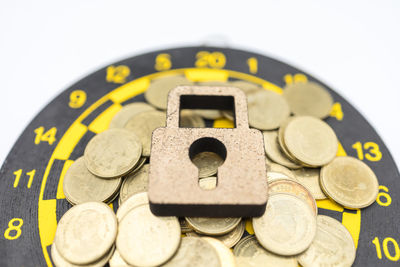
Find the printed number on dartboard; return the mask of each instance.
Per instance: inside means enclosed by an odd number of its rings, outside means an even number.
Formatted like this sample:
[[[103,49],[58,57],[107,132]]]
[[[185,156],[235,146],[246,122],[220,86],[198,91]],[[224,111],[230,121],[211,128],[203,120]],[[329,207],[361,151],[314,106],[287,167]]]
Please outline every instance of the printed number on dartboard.
[[[4,237],[9,240],[13,240],[17,239],[21,236],[22,232],[21,228],[23,224],[23,219],[19,218],[14,218],[10,220],[8,224],[8,228],[6,229],[4,233]]]

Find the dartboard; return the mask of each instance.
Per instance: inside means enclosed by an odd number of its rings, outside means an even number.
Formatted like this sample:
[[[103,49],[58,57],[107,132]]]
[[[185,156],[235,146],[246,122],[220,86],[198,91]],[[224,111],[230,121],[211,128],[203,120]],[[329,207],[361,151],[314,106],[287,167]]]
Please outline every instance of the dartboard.
[[[357,249],[357,256],[354,266],[398,265],[400,257],[399,213],[400,187],[399,172],[388,150],[376,132],[362,115],[344,99],[322,82],[294,67],[262,55],[246,51],[217,47],[203,46],[199,47],[183,47],[152,52],[140,55],[106,66],[72,85],[55,98],[34,118],[21,135],[10,152],[1,169],[0,176],[0,205],[1,209],[0,222],[0,266],[53,266],[50,251],[58,222],[64,213],[71,207],[65,198],[63,191],[63,178],[69,167],[79,157],[83,155],[83,151],[90,138],[107,129],[113,116],[126,104],[140,101],[145,102],[144,93],[153,79],[173,75],[182,75],[194,82],[243,80],[254,83],[267,90],[282,93],[287,84],[314,81],[327,87],[334,99],[334,104],[327,122],[335,131],[339,140],[338,156],[348,155],[358,158],[370,166],[377,175],[379,182],[379,192],[376,202],[368,208],[360,210],[348,210],[329,200],[317,201],[320,214],[328,215],[340,221],[350,231]],[[218,126],[229,124],[229,120],[219,119],[206,124]],[[254,234],[249,220],[246,224],[246,234]],[[110,206],[115,210],[119,207],[115,200]]]

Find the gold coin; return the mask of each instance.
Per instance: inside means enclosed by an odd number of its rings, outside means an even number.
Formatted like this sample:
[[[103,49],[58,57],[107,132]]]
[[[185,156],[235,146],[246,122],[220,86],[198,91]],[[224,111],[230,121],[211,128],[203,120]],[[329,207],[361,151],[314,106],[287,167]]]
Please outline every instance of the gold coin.
[[[198,173],[199,178],[202,178],[211,176],[216,174],[218,170],[218,167],[222,165],[224,161],[219,155],[213,152],[211,152],[205,151],[207,152],[203,152],[199,153],[193,157],[192,161],[195,166],[199,169],[199,175]]]
[[[114,213],[108,205],[98,202],[87,202],[72,207],[63,215],[58,224],[54,242],[60,255],[68,261],[74,264],[81,265],[88,264],[96,261],[103,257],[111,248],[117,235],[117,220]]]
[[[298,256],[299,263],[304,267],[333,266],[352,266],[353,263],[356,257],[356,249],[351,235],[344,225],[343,225],[338,221],[328,216],[318,215],[317,218],[317,233],[310,247],[303,253]]]
[[[113,254],[109,261],[109,267],[131,267],[131,265],[130,265],[124,261],[124,260],[120,255],[117,249],[115,249]]]
[[[308,204],[299,198],[290,194],[279,193],[270,195],[268,200],[266,210],[263,216],[252,219],[254,231],[257,238],[261,245],[266,249],[272,252],[280,255],[289,256],[299,254],[309,247],[314,238],[316,231],[316,219],[313,211]]]
[[[229,86],[238,88],[242,90],[246,95],[249,93],[260,90],[264,90],[256,84],[250,82],[239,80],[235,81],[229,82]]]
[[[191,85],[193,84],[183,76],[166,76],[153,80],[144,95],[146,101],[155,107],[159,109],[166,110],[167,108],[167,101],[168,95],[170,90],[178,86]]]
[[[186,266],[195,267],[205,267],[203,266],[212,267],[222,267],[217,251],[209,243],[201,238],[195,237],[183,237],[180,245],[178,250],[174,256],[167,263],[161,266],[170,267],[188,267]]]
[[[245,230],[245,225],[244,221],[241,221],[238,226],[236,226],[233,230],[226,234],[218,236],[212,236],[216,239],[217,239],[223,243],[226,247],[230,248],[234,246],[239,241],[243,234]],[[185,234],[188,236],[194,236],[198,237],[205,236],[200,234],[193,232],[189,232]]]
[[[215,177],[207,177],[199,179],[199,186],[204,190],[212,190],[216,188],[217,184],[217,177],[213,176]]]
[[[197,114],[192,110],[181,110],[180,118],[179,121],[179,125],[180,127],[191,128],[203,128],[205,127],[205,123],[202,117]]]
[[[290,160],[282,151],[279,144],[277,131],[265,131],[263,132],[264,142],[264,146],[266,154],[271,160],[279,164],[287,167],[292,169],[296,169],[301,168],[301,166]]]
[[[308,189],[308,190],[316,200],[320,200],[328,198],[327,197],[322,190],[320,186],[320,168],[301,168],[303,169],[294,170],[293,172],[296,176],[298,182]]]
[[[286,257],[277,255],[270,252],[263,248],[259,243],[254,235],[248,235],[239,241],[239,243],[234,247],[233,253],[236,257],[238,265],[238,267],[244,266],[255,267],[273,267],[277,266],[282,267],[297,267],[297,260],[293,257]]]
[[[66,173],[64,178],[63,185],[63,191],[67,199],[74,204],[78,204],[86,202],[96,201],[103,202],[107,202],[118,190],[122,180],[121,178],[107,179],[103,179],[95,176],[90,172],[87,169],[84,162],[84,158],[80,157],[72,164]]]
[[[372,204],[376,200],[379,188],[377,177],[368,165],[358,159],[351,157],[337,157],[330,163],[321,169],[321,186],[325,193],[336,202],[347,208],[354,209],[367,207]]]
[[[134,102],[136,103],[131,103],[124,106],[122,108],[112,119],[110,123],[109,128],[123,128],[130,119],[137,114],[138,114],[145,111],[155,110],[154,107],[153,107],[146,103],[142,102]]]
[[[222,117],[221,111],[220,110],[212,109],[194,109],[193,111],[196,115],[200,116],[205,119],[212,120],[218,119]]]
[[[116,128],[107,130],[97,135],[90,140],[84,151],[84,157],[86,166],[90,172],[97,176],[104,178],[113,178],[122,176],[132,170],[138,162],[140,158],[142,150],[142,146],[137,136],[124,129],[118,129]]]
[[[179,223],[177,217],[158,217],[153,215],[148,204],[144,204],[130,210],[119,223],[118,234],[116,240],[116,246],[121,256],[128,264],[136,266],[157,266],[163,264],[173,256],[178,249],[181,239],[181,233]]]
[[[286,147],[285,141],[284,138],[284,134],[286,127],[289,123],[291,121],[296,117],[289,117],[281,126],[278,131],[278,140],[279,146],[281,150],[286,156],[287,158],[293,162],[300,164],[296,158],[292,155],[291,154]]]
[[[74,264],[69,262],[61,256],[54,243],[53,243],[51,247],[51,253],[52,259],[56,267],[102,267],[107,264],[107,263],[110,259],[112,255],[115,250],[115,246],[114,246],[100,259],[94,262],[89,264],[81,265]],[[124,266],[120,266],[118,267],[122,267]]]
[[[217,252],[221,265],[221,267],[236,267],[235,259],[233,254],[232,254],[231,250],[220,241],[214,238],[208,237],[202,237],[202,239],[209,243]]]
[[[127,176],[122,184],[120,191],[120,197],[121,203],[122,203],[131,196],[138,193],[143,192],[147,192],[148,190],[148,182],[149,168],[149,164],[145,164],[141,169],[134,173]]]
[[[127,174],[129,175],[133,174],[140,170],[142,166],[146,163],[147,157],[141,157],[140,159],[131,172]]]
[[[185,217],[186,220],[191,228],[192,228],[197,232],[201,234],[212,235],[212,236],[217,235],[222,235],[227,233],[233,230],[240,222],[242,218],[219,218],[197,217]]]
[[[336,135],[332,128],[328,124],[321,120],[310,116],[304,116],[300,117],[296,117],[287,124],[284,131],[284,143],[289,153],[295,157],[299,161],[307,165],[316,167],[325,165],[332,161],[336,154],[338,147],[338,143]]]
[[[142,112],[133,117],[129,120],[125,126],[125,128],[133,132],[140,140],[143,146],[142,155],[146,157],[150,157],[150,152],[152,132],[157,128],[165,126],[166,122],[166,117],[165,113],[158,111],[145,111],[147,112]]]
[[[142,192],[131,196],[122,203],[121,204],[118,209],[116,215],[119,223],[127,213],[128,214],[130,210],[137,207],[141,205],[147,204],[149,203],[148,198],[147,192]]]
[[[229,82],[228,86],[233,87],[235,87],[241,89],[246,95],[246,96],[251,93],[256,91],[263,90],[262,88],[261,88],[257,85],[246,81],[238,80],[239,81],[235,81]],[[233,121],[234,120],[234,116],[232,111],[223,110],[222,112],[221,110],[221,114],[226,118]]]
[[[181,231],[182,233],[186,233],[193,232],[193,229],[191,228],[190,227],[184,218],[179,218],[179,220]]]
[[[277,180],[285,179],[297,181],[297,179],[293,172],[285,167],[278,164],[272,163],[270,163],[269,168],[267,172],[267,179],[268,183],[270,183]]]
[[[318,213],[318,208],[315,200],[311,193],[303,186],[299,183],[294,181],[286,180],[279,180],[273,182],[269,184],[268,189],[269,196],[270,195],[277,193],[287,193],[292,194],[300,198],[306,202],[311,208],[313,210],[315,217]]]
[[[306,83],[294,83],[286,86],[283,92],[283,96],[287,101],[289,105],[292,112],[296,115],[304,115],[313,116],[319,118],[325,118],[329,115],[333,105],[333,99],[329,92],[322,86],[314,82],[308,82]]]
[[[253,93],[247,95],[248,104],[248,108],[249,126],[262,130],[271,130],[279,128],[282,123],[289,117],[290,113],[289,105],[287,104],[285,99],[280,95],[274,92],[265,90],[260,90]]]

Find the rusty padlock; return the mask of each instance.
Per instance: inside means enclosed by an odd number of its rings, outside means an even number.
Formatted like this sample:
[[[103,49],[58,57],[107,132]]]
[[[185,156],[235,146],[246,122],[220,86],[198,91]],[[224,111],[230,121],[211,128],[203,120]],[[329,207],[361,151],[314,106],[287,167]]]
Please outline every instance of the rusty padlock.
[[[180,86],[170,91],[168,101],[166,127],[158,128],[153,131],[150,161],[149,184],[148,193],[151,211],[156,215],[165,216],[230,217],[250,217],[261,216],[265,211],[268,194],[265,157],[262,133],[258,130],[249,128],[246,96],[241,90],[233,87]],[[180,109],[210,109],[233,110],[235,119],[235,128],[179,128]],[[199,187],[198,169],[191,161],[196,154],[206,151],[217,153],[225,162],[218,168],[217,177],[217,187],[212,190],[205,190]]]

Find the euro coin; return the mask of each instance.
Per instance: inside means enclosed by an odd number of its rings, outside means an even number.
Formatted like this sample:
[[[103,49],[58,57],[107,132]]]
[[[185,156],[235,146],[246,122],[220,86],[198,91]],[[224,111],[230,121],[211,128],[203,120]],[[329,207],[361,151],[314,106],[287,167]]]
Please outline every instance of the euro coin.
[[[225,246],[222,242],[214,238],[208,237],[202,237],[202,239],[209,243],[217,252],[221,266],[222,267],[236,267],[235,259],[234,256],[229,248]]]
[[[109,128],[123,128],[130,119],[137,114],[138,114],[145,111],[155,110],[154,107],[153,107],[146,103],[142,102],[136,102],[125,105],[122,108],[112,119],[110,123]]]
[[[299,263],[304,267],[333,266],[351,266],[355,260],[356,256],[356,249],[351,235],[344,225],[343,225],[338,221],[328,216],[318,215],[317,218],[317,233],[310,247],[303,253],[298,256]]]
[[[320,186],[320,168],[301,168],[303,169],[294,170],[293,172],[296,176],[298,182],[308,189],[308,190],[313,196],[316,200],[320,200],[328,198],[327,197],[322,190]]]
[[[167,110],[167,100],[169,91],[174,88],[178,86],[189,85],[193,84],[183,76],[165,76],[152,81],[144,95],[146,101],[156,108],[163,110]]]
[[[131,196],[138,193],[143,192],[147,192],[148,188],[149,163],[140,168],[138,171],[128,175],[123,182],[120,191],[120,197],[121,203],[122,203]]]
[[[149,158],[150,154],[151,140],[152,132],[157,128],[165,126],[166,121],[166,117],[165,113],[159,111],[150,111],[142,112],[133,117],[129,120],[125,126],[125,128],[133,132],[140,140],[143,146],[142,155]]]
[[[222,267],[217,251],[207,242],[201,238],[197,237],[183,237],[180,245],[178,250],[174,256],[167,263],[161,266],[170,267],[188,267],[186,266],[195,267],[205,267],[203,266],[212,267]]]
[[[214,236],[215,235],[222,235],[227,233],[233,230],[240,222],[242,218],[219,218],[197,217],[185,217],[186,220],[192,229],[201,234],[210,235]]]
[[[332,128],[328,124],[321,120],[310,116],[303,116],[299,117],[296,117],[289,121],[285,128],[283,135],[285,147],[291,155],[300,162],[307,166],[317,167],[328,164],[336,155],[338,147],[338,143],[336,135]]]
[[[277,193],[285,193],[292,194],[300,198],[306,202],[311,208],[314,212],[315,217],[318,213],[318,208],[315,200],[311,193],[303,186],[301,184],[294,181],[286,180],[279,180],[273,182],[269,184],[268,189],[268,194],[271,195]]]
[[[321,169],[321,186],[325,193],[336,202],[350,209],[364,208],[372,204],[377,198],[379,187],[378,181],[376,176],[369,166],[357,159],[352,157],[337,157],[332,162]]]
[[[74,206],[65,213],[58,223],[54,242],[60,255],[69,262],[79,265],[83,265],[95,262],[104,256],[111,248],[114,243],[117,233],[117,220],[113,211],[106,204],[98,202],[88,202]]]
[[[296,115],[304,115],[313,116],[319,118],[325,118],[329,115],[333,105],[333,99],[329,92],[322,86],[314,82],[309,82],[305,83],[294,83],[286,86],[283,91],[283,96],[289,104],[291,111]]]
[[[248,109],[249,125],[260,130],[271,130],[279,128],[282,123],[289,117],[290,113],[289,106],[284,98],[280,95],[274,92],[265,90],[260,90],[253,93],[247,94],[248,105]]]
[[[240,240],[238,244],[234,247],[233,253],[237,259],[238,267],[244,266],[255,267],[273,267],[277,266],[282,267],[297,267],[297,260],[293,257],[287,257],[274,254],[268,251],[261,246],[254,235],[248,235]]]
[[[257,239],[264,248],[274,253],[285,256],[289,256],[299,254],[309,247],[314,238],[316,230],[316,220],[314,212],[307,203],[293,195],[280,193],[276,194],[270,195],[267,204],[266,210],[263,216],[254,218],[252,221],[255,234]]]
[[[263,132],[264,142],[264,146],[266,154],[271,160],[279,164],[289,168],[292,169],[296,169],[301,168],[301,166],[290,160],[281,149],[279,144],[277,131],[265,131]]]
[[[144,204],[130,210],[119,223],[118,234],[116,240],[116,246],[122,258],[129,264],[135,266],[157,266],[163,264],[173,256],[178,249],[181,239],[181,233],[179,223],[177,217],[158,217],[153,215],[148,204]]]
[[[63,182],[63,190],[66,197],[71,203],[76,204],[93,201],[106,202],[118,191],[122,180],[121,178],[107,179],[103,179],[96,176],[87,170],[83,157],[80,157],[71,165],[65,175]]]
[[[142,151],[142,146],[140,141],[136,135],[124,129],[118,129],[116,128],[107,130],[93,137],[89,142],[85,149],[84,154],[85,164],[88,170],[95,175],[104,178],[113,178],[123,176],[133,169],[140,159]]]

